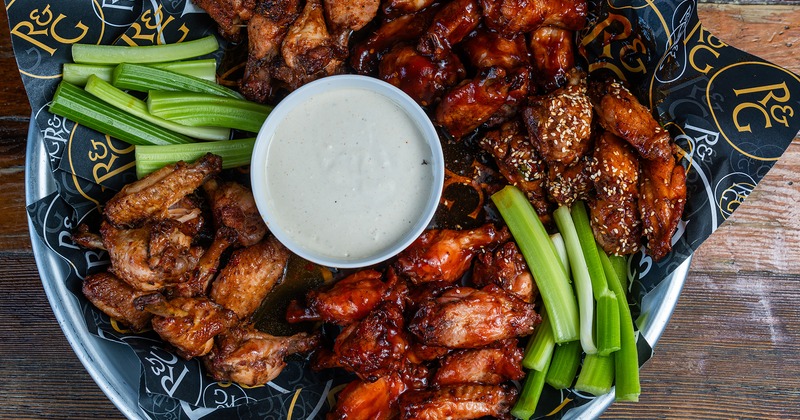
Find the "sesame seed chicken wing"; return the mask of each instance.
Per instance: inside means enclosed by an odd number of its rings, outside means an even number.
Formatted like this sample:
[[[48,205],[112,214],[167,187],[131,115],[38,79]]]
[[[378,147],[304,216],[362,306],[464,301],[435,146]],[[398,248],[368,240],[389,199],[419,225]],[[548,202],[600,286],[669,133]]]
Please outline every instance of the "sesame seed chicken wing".
[[[576,201],[589,199],[594,188],[591,178],[592,163],[593,159],[591,155],[587,155],[577,159],[567,166],[559,162],[551,162],[548,168],[547,184],[549,197],[560,205],[570,206]]]
[[[672,247],[671,239],[681,217],[686,200],[686,180],[684,167],[676,163],[674,156],[666,160],[642,161],[639,183],[639,204],[642,217],[644,233],[647,239],[647,250],[657,262],[669,253]]]

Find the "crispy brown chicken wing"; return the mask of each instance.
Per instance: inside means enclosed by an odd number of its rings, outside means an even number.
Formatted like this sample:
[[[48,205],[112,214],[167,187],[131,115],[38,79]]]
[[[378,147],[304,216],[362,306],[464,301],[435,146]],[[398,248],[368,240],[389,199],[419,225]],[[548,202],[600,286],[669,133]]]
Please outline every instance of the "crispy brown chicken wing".
[[[460,279],[469,268],[474,255],[480,250],[506,241],[510,238],[510,234],[506,228],[498,229],[491,224],[487,224],[479,228],[471,230],[429,230],[424,233],[400,254],[395,264],[399,274],[407,276],[415,284],[437,281],[452,283]]]
[[[477,0],[454,0],[444,5],[438,12],[426,33],[421,36],[416,48],[423,54],[431,56],[435,59],[442,59],[450,53],[452,46],[459,42],[477,28],[481,21],[481,10]]]
[[[455,85],[463,78],[466,72],[462,64],[456,55],[452,53],[445,54],[442,60],[435,60],[420,54],[413,46],[405,44],[398,44],[384,55],[379,65],[379,77],[385,81],[401,89],[422,106],[431,105],[446,89]]]
[[[167,301],[163,295],[157,293],[137,298],[135,302],[137,306],[155,315],[151,321],[154,330],[162,339],[175,347],[178,354],[185,359],[202,356],[211,351],[214,343],[214,337],[237,324],[239,320],[234,313],[206,298],[186,298],[180,297]]]
[[[575,67],[575,50],[573,38],[575,32],[551,26],[543,26],[531,33],[530,43],[531,61],[533,65],[536,83],[541,87],[544,92],[549,92],[567,84],[569,71]]]
[[[197,264],[204,251],[201,247],[192,245],[194,237],[184,231],[180,222],[172,219],[166,219],[155,222],[149,226],[150,234],[150,240],[148,246],[148,264],[151,269],[163,273],[169,278],[180,276],[193,269]]]
[[[359,380],[355,380],[344,387],[336,396],[336,405],[327,416],[327,420],[389,420],[397,418],[398,413],[397,400],[407,387],[399,375],[394,374],[378,378],[375,382]]]
[[[408,329],[424,344],[454,348],[475,348],[485,346],[495,341],[532,334],[534,328],[541,320],[540,316],[535,312],[533,304],[526,303],[498,286],[492,284],[480,290],[467,287],[458,287],[447,290],[438,297],[421,304],[409,323]]]
[[[671,155],[670,137],[668,132],[661,127],[647,108],[620,82],[612,80],[607,80],[593,85],[590,93],[601,125],[607,130],[622,138],[632,145],[643,158],[650,160],[667,160]]]
[[[498,385],[509,380],[520,380],[526,375],[521,366],[523,351],[517,344],[517,339],[507,339],[483,348],[459,350],[449,354],[442,360],[439,368],[434,377],[433,382],[435,386],[442,387],[451,385],[470,384]]]
[[[641,162],[641,172],[639,180],[639,204],[643,225],[643,230],[647,240],[647,248],[650,255],[657,261],[661,259],[671,251],[672,246],[671,239],[681,218],[686,200],[686,179],[684,167],[676,163],[674,156],[666,160],[645,161]]]
[[[527,65],[529,61],[527,48],[524,36],[505,37],[496,32],[480,27],[469,35],[460,45],[469,58],[469,62],[477,68],[486,68],[496,66],[504,68],[508,70]]]
[[[337,33],[348,32],[345,36],[349,36],[349,32],[360,30],[370,22],[377,14],[380,4],[380,0],[324,0],[324,8],[332,30]]]
[[[282,281],[290,253],[273,235],[257,244],[235,251],[227,264],[221,271],[212,284],[209,296],[212,300],[225,308],[234,312],[241,320],[246,321],[258,308],[263,300],[272,289]]]
[[[491,29],[505,35],[515,35],[530,32],[542,26],[554,26],[571,30],[578,30],[584,27],[586,22],[587,4],[585,0],[568,1],[556,0],[541,0],[537,1],[525,0],[481,0],[485,24]]]
[[[107,220],[118,227],[132,227],[139,226],[147,220],[168,218],[170,208],[196,189],[212,176],[218,174],[222,168],[222,162],[219,156],[208,154],[191,164],[187,164],[182,161],[172,165],[168,165],[154,172],[140,180],[127,185],[111,199],[106,203],[104,214]]]
[[[220,34],[227,39],[236,42],[241,40],[242,36],[241,32],[244,25],[251,17],[256,4],[256,0],[193,0],[193,3],[207,12],[212,19],[217,23]]]
[[[214,223],[217,229],[224,227],[232,228],[237,234],[237,245],[245,247],[255,244],[262,240],[267,232],[267,228],[256,206],[252,191],[243,185],[235,182],[223,182],[216,179],[211,179],[202,186],[209,198],[214,218]]]
[[[470,384],[466,385],[445,386],[441,388],[416,391],[412,390],[404,393],[400,396],[401,419],[429,420],[452,419],[476,419],[488,416],[504,419],[510,419],[510,410],[516,401],[518,394],[517,389],[506,385],[485,385]]]
[[[627,143],[612,133],[606,132],[596,140],[592,176],[597,198],[590,203],[591,223],[595,238],[606,252],[623,255],[635,252],[640,245],[641,231],[641,223],[637,203],[639,168],[638,156]]]
[[[200,258],[194,270],[185,274],[183,279],[176,283],[168,285],[165,293],[169,298],[178,297],[194,297],[207,295],[210,284],[217,272],[222,254],[226,249],[236,243],[238,236],[237,232],[230,228],[223,227],[215,232],[215,237],[212,243]]]
[[[148,312],[137,309],[134,303],[134,299],[149,293],[137,290],[110,273],[104,272],[87,276],[82,283],[82,292],[93,305],[109,316],[128,326],[135,331],[141,331],[148,327],[152,315]]]
[[[217,336],[215,345],[212,350],[203,360],[208,372],[218,381],[231,381],[246,386],[255,386],[265,384],[278,376],[286,365],[285,358],[290,355],[298,353],[306,353],[314,350],[319,344],[319,336],[302,332],[291,336],[275,336],[256,330],[251,326],[242,326],[233,328]]]
[[[473,269],[472,281],[475,286],[481,288],[490,284],[496,284],[525,302],[533,303],[538,296],[538,290],[525,260],[514,241],[509,241],[493,251],[484,251],[477,256]]]

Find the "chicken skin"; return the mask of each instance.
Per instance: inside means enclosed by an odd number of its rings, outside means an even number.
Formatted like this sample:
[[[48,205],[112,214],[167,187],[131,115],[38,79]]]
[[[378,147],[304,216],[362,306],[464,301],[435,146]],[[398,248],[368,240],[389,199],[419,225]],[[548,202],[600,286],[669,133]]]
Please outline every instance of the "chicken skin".
[[[196,357],[203,356],[211,351],[214,343],[214,337],[226,331],[240,321],[234,313],[206,298],[186,298],[180,297],[167,301],[163,295],[156,293],[135,299],[136,306],[155,315],[151,321],[153,329],[162,339],[175,347],[178,354],[187,360]]]
[[[446,291],[438,297],[421,304],[409,323],[408,330],[424,344],[454,348],[475,348],[485,346],[497,340],[529,335],[533,332],[535,326],[541,322],[541,318],[535,311],[533,305],[523,301],[496,285],[492,284],[480,290],[467,287],[456,287]]]
[[[515,242],[509,241],[493,251],[486,251],[478,254],[473,268],[472,283],[479,288],[492,284],[496,284],[525,302],[533,303],[538,296],[538,290],[525,260]]]
[[[129,327],[134,331],[141,331],[147,328],[152,317],[151,313],[137,309],[134,303],[134,299],[150,293],[137,290],[110,273],[104,272],[87,276],[82,283],[82,292],[90,302],[104,313]]]
[[[462,64],[456,55],[448,52],[441,60],[435,60],[420,54],[414,47],[404,44],[398,44],[384,55],[379,65],[379,78],[401,89],[419,104],[423,106],[431,105],[447,89],[453,86],[464,77],[466,72]]]
[[[543,0],[539,1],[521,0],[480,0],[484,17],[484,21],[488,28],[498,32],[505,36],[511,36],[533,31],[542,26],[553,26],[570,30],[579,30],[585,26],[588,6],[585,0],[568,1],[556,0]]]
[[[442,360],[441,364],[434,377],[433,384],[438,387],[443,387],[451,385],[470,384],[498,385],[509,380],[521,380],[525,375],[521,364],[523,356],[522,348],[518,347],[516,338],[497,342],[484,348],[459,350],[449,354]]]
[[[202,186],[210,201],[216,228],[229,227],[237,233],[237,245],[244,247],[253,245],[261,241],[267,232],[267,228],[256,206],[252,191],[243,185],[235,182],[222,182],[216,179],[210,179]]]
[[[627,143],[612,133],[606,131],[595,143],[593,168],[591,177],[595,186],[596,199],[589,203],[592,228],[595,238],[606,252],[621,255],[631,254],[637,250],[640,245],[641,231],[641,222],[637,203],[639,171],[639,163],[637,155]]]
[[[510,419],[510,410],[516,401],[519,392],[514,387],[505,385],[489,385],[467,384],[420,390],[413,390],[403,393],[400,398],[401,419],[433,420],[446,419],[477,419],[487,416],[504,419]]]
[[[627,141],[644,158],[648,160],[668,160],[671,155],[670,137],[668,132],[661,127],[646,107],[639,102],[635,96],[621,83],[613,80],[607,80],[593,85],[590,92],[599,121],[604,128]]]
[[[196,189],[211,177],[219,173],[222,168],[222,161],[220,157],[212,154],[207,154],[190,165],[182,161],[165,167],[154,172],[142,179],[127,185],[106,203],[104,211],[105,218],[111,223],[119,227],[136,227],[148,220],[168,218],[170,208]]]
[[[241,320],[246,321],[258,308],[263,300],[275,286],[282,281],[290,253],[273,235],[257,244],[235,251],[226,266],[221,270],[211,286],[209,296],[213,301],[229,310],[233,311]]]
[[[327,416],[327,420],[390,420],[396,418],[399,413],[397,402],[400,395],[406,390],[407,386],[396,373],[379,378],[373,382],[360,380],[352,381],[336,395],[337,402],[335,407]]]
[[[639,182],[639,198],[638,202],[643,224],[643,231],[647,240],[647,251],[656,261],[660,260],[668,254],[672,248],[671,240],[683,213],[687,192],[685,170],[681,165],[677,164],[674,157],[664,160],[642,161]]]
[[[477,68],[501,67],[508,70],[527,65],[529,61],[527,48],[524,36],[518,36],[507,38],[497,33],[481,27],[474,31],[465,39],[461,42],[460,46],[469,58],[469,62]]]
[[[531,33],[529,44],[536,82],[545,93],[566,85],[568,80],[568,72],[575,67],[575,48],[573,38],[575,32],[551,26],[543,26]]]
[[[215,344],[211,352],[204,357],[203,362],[209,373],[218,381],[231,381],[246,386],[255,386],[265,384],[278,376],[286,365],[285,358],[290,355],[300,353],[307,353],[314,350],[319,345],[319,336],[302,332],[291,336],[275,336],[256,330],[251,326],[239,326],[231,329],[217,336]]]
[[[458,43],[478,27],[481,21],[481,11],[477,0],[454,0],[444,5],[437,13],[427,31],[420,38],[416,48],[423,54],[430,56],[439,61],[451,52],[452,46]]]
[[[406,276],[415,284],[439,281],[453,283],[460,279],[470,267],[474,255],[481,249],[505,242],[511,237],[506,227],[498,230],[491,224],[487,224],[479,228],[471,230],[429,230],[425,232],[407,248],[401,252],[394,265],[400,275]]]

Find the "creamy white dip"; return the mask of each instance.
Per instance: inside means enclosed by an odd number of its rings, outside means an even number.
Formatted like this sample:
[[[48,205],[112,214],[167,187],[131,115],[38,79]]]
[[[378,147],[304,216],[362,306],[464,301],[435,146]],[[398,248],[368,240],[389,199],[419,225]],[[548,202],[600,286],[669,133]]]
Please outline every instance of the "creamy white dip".
[[[419,127],[411,117],[393,101],[380,93],[358,88],[344,88],[323,92],[311,97],[288,112],[278,126],[269,142],[266,160],[266,185],[253,187],[267,189],[266,201],[272,220],[267,221],[270,226],[279,225],[281,230],[300,246],[318,255],[347,260],[356,260],[366,258],[388,248],[402,240],[414,226],[424,211],[434,188],[434,176],[432,152]]]

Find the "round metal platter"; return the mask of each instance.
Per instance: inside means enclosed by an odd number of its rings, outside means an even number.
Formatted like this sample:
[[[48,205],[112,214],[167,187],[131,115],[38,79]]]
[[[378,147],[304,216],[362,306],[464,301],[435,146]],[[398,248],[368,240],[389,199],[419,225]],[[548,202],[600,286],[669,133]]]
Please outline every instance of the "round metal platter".
[[[132,419],[143,419],[147,418],[138,405],[139,381],[141,365],[131,349],[127,345],[107,340],[89,333],[86,328],[80,303],[66,287],[64,280],[68,273],[68,269],[59,256],[50,250],[35,231],[29,221],[30,236],[37,266],[45,292],[58,322],[71,346],[84,367],[100,388],[125,417]],[[642,313],[637,322],[641,333],[654,347],[663,332],[676,305],[690,266],[691,257],[683,263],[666,279],[647,295],[642,304]],[[26,204],[30,204],[54,192],[55,187],[40,132],[33,121],[29,128],[26,156]],[[588,403],[565,413],[564,419],[585,418],[597,418],[613,401],[613,391]]]

